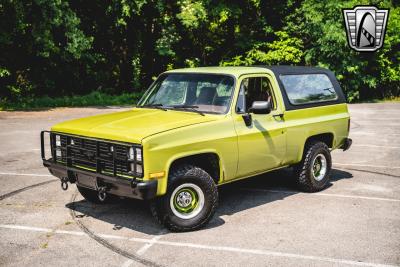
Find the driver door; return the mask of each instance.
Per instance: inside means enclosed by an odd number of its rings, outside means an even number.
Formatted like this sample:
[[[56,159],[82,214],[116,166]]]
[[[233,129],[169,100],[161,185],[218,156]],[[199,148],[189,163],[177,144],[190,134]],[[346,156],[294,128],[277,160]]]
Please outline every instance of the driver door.
[[[238,161],[237,178],[242,177],[276,168],[281,166],[284,160],[286,153],[286,131],[283,116],[278,115],[283,113],[283,107],[277,106],[277,102],[272,88],[272,84],[268,76],[260,74],[261,75],[252,75],[244,76],[239,80],[240,84],[240,89],[233,115],[234,123],[238,138]],[[267,101],[269,98],[272,103],[272,112],[268,114],[255,114],[251,113],[252,121],[250,126],[246,126],[243,117],[248,111],[254,101]]]

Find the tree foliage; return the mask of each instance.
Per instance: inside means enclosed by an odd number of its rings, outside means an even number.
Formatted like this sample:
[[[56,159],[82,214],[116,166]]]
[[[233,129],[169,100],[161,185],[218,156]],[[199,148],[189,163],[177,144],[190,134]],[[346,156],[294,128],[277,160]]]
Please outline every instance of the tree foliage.
[[[87,94],[95,90],[109,94],[120,94],[128,92],[142,92],[160,72],[173,68],[218,65],[248,65],[265,64],[314,65],[327,67],[335,72],[350,101],[399,96],[400,90],[400,6],[388,0],[370,2],[350,0],[346,1],[321,0],[287,1],[269,0],[237,0],[233,1],[193,0],[168,1],[162,0],[95,0],[91,1],[41,0],[1,0],[0,5],[0,98],[7,101],[16,101],[22,97],[34,97],[45,96],[54,97]],[[360,4],[373,4],[381,8],[391,8],[384,47],[375,53],[361,53],[353,51],[348,45],[343,23],[342,8],[350,8]]]

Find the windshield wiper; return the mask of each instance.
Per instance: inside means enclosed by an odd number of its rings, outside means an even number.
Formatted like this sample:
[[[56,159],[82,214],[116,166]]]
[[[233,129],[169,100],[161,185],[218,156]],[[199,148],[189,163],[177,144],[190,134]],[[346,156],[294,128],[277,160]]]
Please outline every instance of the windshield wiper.
[[[174,105],[170,107],[173,109],[181,109],[189,111],[192,111],[197,113],[203,116],[204,116],[206,115],[202,112],[198,110],[197,111],[198,106],[192,105]]]
[[[149,104],[138,106],[135,107],[142,108],[153,108],[160,109],[164,111],[168,110],[164,107],[163,108],[163,104],[156,103],[154,104]]]
[[[325,88],[321,90],[327,91],[333,94],[335,93],[333,89],[335,88],[332,87],[327,87],[329,88]]]

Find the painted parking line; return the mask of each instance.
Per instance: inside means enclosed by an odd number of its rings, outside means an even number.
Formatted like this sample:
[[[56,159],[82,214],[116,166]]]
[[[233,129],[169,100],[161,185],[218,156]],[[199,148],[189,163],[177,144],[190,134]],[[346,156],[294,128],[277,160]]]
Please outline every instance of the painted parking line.
[[[397,111],[398,113],[400,109],[394,109],[376,108],[374,109],[371,104],[366,104],[370,106],[368,107],[361,107],[361,109],[355,109],[355,107],[359,104],[351,104],[350,106],[349,104],[350,114],[355,113],[361,113],[363,114],[368,113],[372,113],[374,114],[384,112],[388,112],[396,114]],[[396,108],[398,104],[397,103],[389,104],[390,105],[396,105]],[[381,105],[379,104],[372,104],[376,106]]]
[[[341,163],[334,163],[333,165],[341,166],[345,166],[362,167],[378,168],[391,169],[400,169],[400,166],[387,166],[381,165],[363,164],[359,164],[353,163],[355,164]]]
[[[364,127],[366,127],[370,125],[378,125],[376,124],[380,121],[378,120],[357,120],[357,124],[362,125]],[[394,122],[390,122],[390,123],[385,122],[385,124],[381,124],[382,126],[387,127],[396,127],[400,125],[400,123],[397,123],[398,121]]]
[[[268,250],[250,249],[234,247],[206,245],[193,243],[164,241],[156,240],[154,238],[150,239],[138,238],[128,238],[121,236],[100,234],[99,236],[109,239],[129,240],[133,242],[174,247],[180,247],[200,249],[214,251],[218,251],[248,254],[278,257],[316,261],[328,262],[338,264],[346,264],[356,266],[386,267],[397,266],[395,265],[391,265],[367,262],[358,261],[326,257],[307,255],[281,252]],[[28,226],[14,225],[0,225],[0,228],[6,229],[22,230],[36,232],[41,232],[70,235],[79,236],[88,236],[86,233],[77,231],[54,230],[47,228],[32,227]]]
[[[48,228],[34,227],[30,226],[14,225],[6,225],[0,224],[0,228],[7,229],[23,230],[36,232],[55,233],[60,234],[64,234],[80,236],[84,236],[86,235],[84,232],[76,231],[55,230],[53,230]]]
[[[138,255],[142,255],[155,244],[155,242],[161,239],[162,235],[160,235],[162,234],[155,236],[151,239],[150,239],[149,243],[146,244],[142,247],[136,252]]]
[[[312,196],[316,195],[317,196],[325,196],[329,197],[346,198],[359,199],[372,200],[381,201],[396,202],[400,202],[400,199],[387,198],[373,197],[362,196],[352,195],[339,194],[323,193],[317,193],[319,192],[311,193],[304,193],[299,191],[281,190],[266,189],[248,188],[244,188],[241,190],[245,191],[262,192],[276,193],[287,194],[306,194]]]
[[[52,175],[46,174],[36,174],[22,173],[18,173],[4,172],[0,172],[0,175],[7,176],[28,176],[45,177],[53,177]]]
[[[164,232],[163,232],[158,235],[153,237],[153,238],[149,240],[149,243],[147,243],[141,247],[136,251],[136,255],[137,254],[141,256],[142,255],[154,245],[156,241],[161,239]],[[135,262],[131,259],[126,260],[121,266],[122,267],[128,267]]]
[[[399,120],[398,118],[383,118],[377,119],[361,118],[360,117],[354,118],[353,116],[352,120],[355,120],[357,122],[362,121],[375,122],[384,121],[388,121],[395,122]],[[400,110],[398,111],[396,112],[399,112]]]
[[[354,147],[368,147],[377,148],[392,149],[400,149],[400,146],[389,146],[377,145],[361,144],[355,144],[351,146]]]
[[[350,136],[355,135],[373,136],[377,136],[378,134],[380,137],[389,136],[399,136],[400,134],[400,133],[387,133],[371,132],[356,132],[352,131],[351,133],[350,131]]]
[[[359,261],[326,257],[289,253],[267,250],[252,249],[224,246],[217,246],[182,242],[178,242],[155,240],[154,238],[150,239],[138,238],[129,238],[121,236],[100,234],[98,235],[104,238],[111,239],[127,240],[133,242],[174,247],[179,247],[199,249],[213,251],[217,251],[247,254],[267,256],[274,257],[298,259],[333,263],[338,264],[344,264],[356,266],[385,267],[391,267],[397,265],[391,265]],[[6,225],[2,224],[0,228],[5,229],[21,230],[35,232],[41,232],[79,236],[87,237],[87,233],[75,231],[55,230],[47,228],[32,227],[28,226],[14,225]]]

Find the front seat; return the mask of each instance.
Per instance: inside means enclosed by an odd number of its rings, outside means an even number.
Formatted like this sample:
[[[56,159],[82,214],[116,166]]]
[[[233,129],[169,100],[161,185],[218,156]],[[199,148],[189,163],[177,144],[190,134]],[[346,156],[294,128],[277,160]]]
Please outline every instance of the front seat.
[[[205,87],[201,88],[199,95],[195,103],[197,104],[204,105],[210,105],[212,104],[214,99],[216,96],[217,92],[215,87]]]

